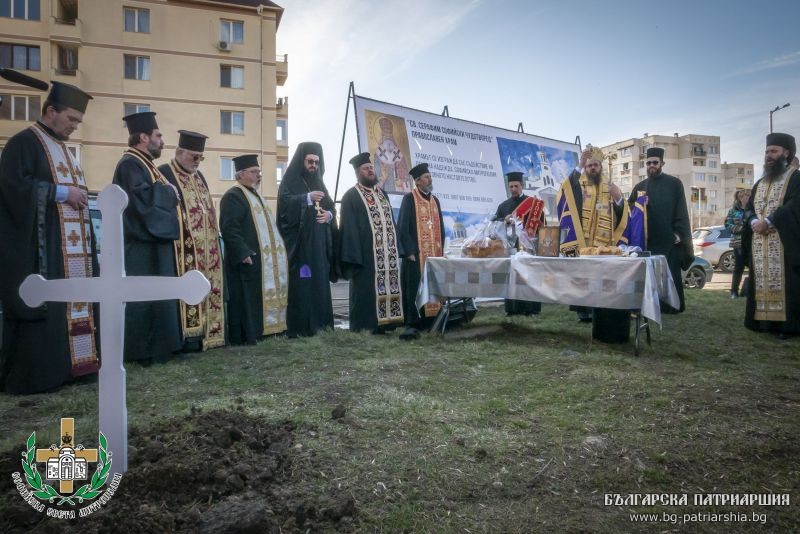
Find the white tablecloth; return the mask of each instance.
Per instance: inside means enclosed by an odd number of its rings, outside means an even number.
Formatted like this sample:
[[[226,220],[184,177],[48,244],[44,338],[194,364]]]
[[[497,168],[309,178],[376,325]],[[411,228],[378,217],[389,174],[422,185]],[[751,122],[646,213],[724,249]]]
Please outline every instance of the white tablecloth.
[[[675,307],[679,307],[679,299],[664,256],[637,258],[613,256],[592,256],[576,258],[549,258],[518,254],[510,258],[428,258],[416,302],[420,307],[430,300],[451,297],[491,297],[607,308],[641,310],[642,315],[661,325],[660,299]]]

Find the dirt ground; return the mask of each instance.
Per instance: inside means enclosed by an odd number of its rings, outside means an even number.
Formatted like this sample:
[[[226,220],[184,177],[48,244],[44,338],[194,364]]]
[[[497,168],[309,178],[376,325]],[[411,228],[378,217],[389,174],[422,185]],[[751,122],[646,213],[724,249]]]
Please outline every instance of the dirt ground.
[[[216,411],[202,414],[194,409],[191,415],[162,422],[145,430],[132,429],[129,444],[131,463],[114,496],[102,509],[86,518],[75,520],[49,518],[30,507],[20,496],[10,476],[0,479],[0,531],[6,534],[32,532],[51,533],[79,529],[81,533],[174,532],[222,533],[300,532],[320,530],[350,530],[357,512],[352,497],[317,487],[308,487],[306,471],[314,467],[314,456],[303,449],[296,439],[299,433],[314,433],[313,428],[298,428],[291,422],[271,422],[237,411]],[[20,471],[21,450],[4,452],[0,457],[0,473]]]

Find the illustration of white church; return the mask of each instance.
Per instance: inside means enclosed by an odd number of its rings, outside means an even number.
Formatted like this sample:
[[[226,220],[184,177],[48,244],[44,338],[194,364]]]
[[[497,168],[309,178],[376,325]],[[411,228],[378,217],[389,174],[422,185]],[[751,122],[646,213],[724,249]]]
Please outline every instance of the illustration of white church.
[[[535,171],[535,167],[532,162],[528,169],[525,187],[526,190],[534,190],[543,187],[555,187],[555,181],[547,154],[543,151],[538,151],[537,155],[541,169],[541,173],[537,176]]]
[[[47,462],[47,479],[52,480],[85,480],[87,477],[87,462],[85,458],[76,457],[73,449],[69,447],[61,447],[58,457],[50,458]]]

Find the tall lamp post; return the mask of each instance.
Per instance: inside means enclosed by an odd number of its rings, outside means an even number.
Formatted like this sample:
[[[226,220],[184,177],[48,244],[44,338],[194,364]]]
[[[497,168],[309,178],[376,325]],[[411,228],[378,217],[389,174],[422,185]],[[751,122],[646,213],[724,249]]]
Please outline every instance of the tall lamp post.
[[[770,110],[769,115],[769,128],[770,133],[773,133],[773,114],[778,111],[782,109],[786,108],[790,106],[790,103],[787,103],[782,106],[777,106],[772,110]]]

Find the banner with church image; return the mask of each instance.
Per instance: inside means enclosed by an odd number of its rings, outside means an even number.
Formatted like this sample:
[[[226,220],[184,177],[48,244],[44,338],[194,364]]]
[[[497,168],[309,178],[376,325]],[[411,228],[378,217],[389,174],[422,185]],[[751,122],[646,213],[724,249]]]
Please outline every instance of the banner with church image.
[[[504,175],[517,170],[525,175],[525,193],[544,199],[547,219],[554,220],[556,211],[556,197],[561,183],[578,163],[579,155],[578,145],[436,114],[356,96],[355,109],[359,150],[370,152],[379,184],[389,196],[395,210],[399,210],[402,196],[414,187],[407,171],[419,163],[428,163],[433,178],[434,193],[440,200],[448,240],[466,237],[477,231],[485,221],[493,217],[499,204],[509,196]]]

